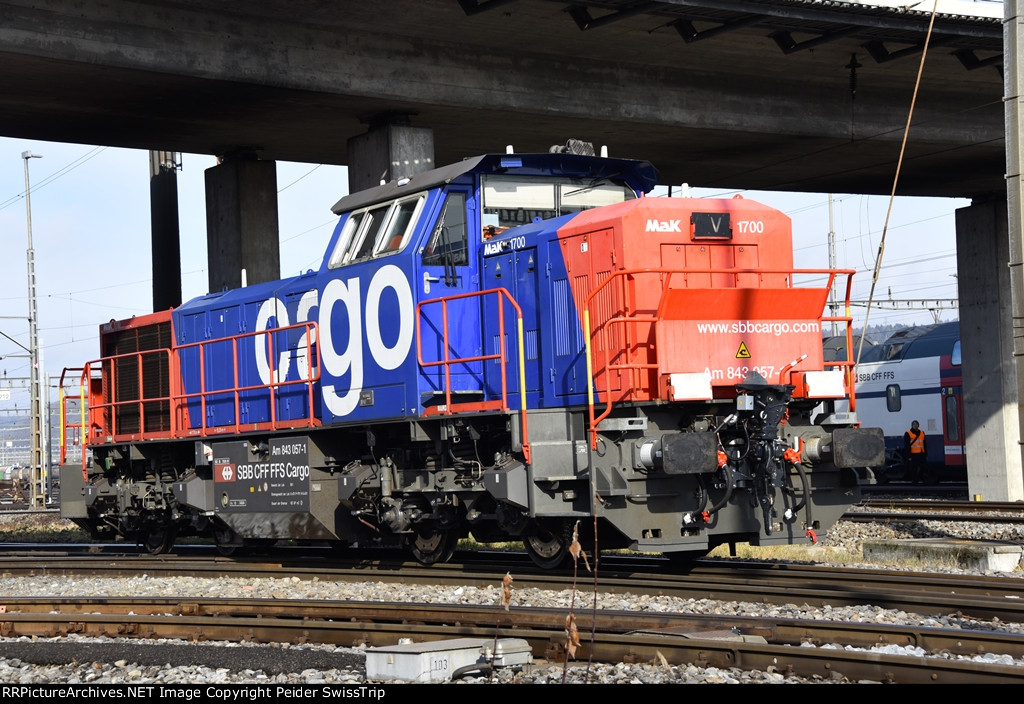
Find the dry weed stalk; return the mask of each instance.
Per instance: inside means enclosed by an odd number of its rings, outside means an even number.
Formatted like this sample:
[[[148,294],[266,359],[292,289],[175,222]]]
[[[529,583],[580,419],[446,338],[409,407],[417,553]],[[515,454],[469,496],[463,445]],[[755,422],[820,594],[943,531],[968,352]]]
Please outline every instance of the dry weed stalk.
[[[594,642],[596,637],[597,607],[598,603],[598,574],[599,552],[598,529],[598,512],[594,510],[593,519],[593,542],[594,566],[592,571],[593,577],[593,593],[592,620],[590,636],[590,649],[585,677],[588,682],[589,680],[591,667],[593,663]],[[604,502],[600,495],[595,493],[595,502],[603,505]]]
[[[502,594],[501,601],[504,606],[505,611],[508,612],[511,600],[511,585],[514,580],[509,573],[506,573],[502,581]]]
[[[512,595],[511,585],[514,580],[508,571],[502,580],[502,590],[500,599],[500,603],[503,607],[505,612],[509,611]],[[500,630],[501,617],[500,612],[496,624],[494,640],[492,649],[488,680],[490,683],[493,679],[495,667],[494,662],[497,656],[498,642]]]
[[[566,638],[565,657],[563,665],[563,685],[566,681],[569,658],[575,656],[576,650],[580,645],[575,616],[575,605],[577,589],[578,565],[579,558],[582,556],[588,571],[590,571],[589,561],[578,540],[579,520],[574,524],[569,553],[573,557],[574,567],[574,572],[572,588],[572,596],[570,606],[570,612],[566,620]]]
[[[498,656],[498,635],[501,631],[502,627],[502,616],[499,612],[498,617],[498,623],[495,624],[495,644],[490,650],[490,667],[487,673],[487,680],[489,684],[495,677],[495,660]],[[502,577],[502,593],[501,604],[507,613],[512,602],[512,573],[506,572],[504,577]]]
[[[570,613],[566,618],[566,623],[565,627],[566,635],[566,647],[567,661],[569,657],[575,659],[576,648],[580,647],[579,635],[574,614]]]

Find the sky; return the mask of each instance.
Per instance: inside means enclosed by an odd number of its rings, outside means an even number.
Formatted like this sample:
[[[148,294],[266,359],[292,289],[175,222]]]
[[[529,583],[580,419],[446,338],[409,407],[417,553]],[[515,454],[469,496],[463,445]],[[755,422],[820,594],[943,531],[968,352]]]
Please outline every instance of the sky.
[[[55,387],[64,367],[77,367],[98,356],[98,326],[104,322],[152,312],[149,156],[147,151],[0,138],[0,238],[3,263],[0,275],[0,379],[28,378],[28,290],[27,267],[28,221],[25,198],[25,150],[43,157],[28,159],[39,340],[43,372]],[[886,230],[884,260],[874,299],[956,299],[955,209],[969,205],[969,199],[897,198],[890,205],[889,197],[840,194],[831,195],[739,191],[743,195],[781,210],[792,218],[796,267],[825,268],[829,263],[829,232],[834,233],[837,268],[855,268],[853,300],[868,300],[881,234]],[[281,276],[289,276],[318,267],[336,221],[329,208],[348,191],[345,167],[278,162]],[[183,301],[207,293],[204,172],[216,164],[213,156],[184,154],[177,177]],[[929,311],[871,309],[869,324],[929,324],[935,320]],[[691,197],[731,196],[738,192],[700,188],[700,184],[688,184]],[[17,383],[11,401],[0,401],[0,414],[17,403]],[[940,312],[940,321],[956,320],[954,309]],[[854,321],[863,321],[866,308],[853,307]]]

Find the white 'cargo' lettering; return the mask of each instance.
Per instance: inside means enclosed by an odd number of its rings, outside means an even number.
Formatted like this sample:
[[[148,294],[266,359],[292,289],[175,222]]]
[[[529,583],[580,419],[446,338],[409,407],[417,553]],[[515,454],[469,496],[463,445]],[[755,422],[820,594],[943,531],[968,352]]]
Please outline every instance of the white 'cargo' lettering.
[[[353,278],[346,283],[339,279],[331,280],[324,289],[321,301],[319,315],[321,331],[321,350],[324,366],[331,376],[338,377],[350,372],[350,383],[347,392],[339,396],[334,384],[322,386],[324,403],[333,414],[341,416],[349,414],[356,408],[363,381],[362,350],[362,329],[360,313],[360,300],[359,279]],[[349,323],[349,341],[343,352],[339,353],[335,346],[335,334],[331,321],[334,307],[339,301],[345,306]]]
[[[271,318],[276,318],[276,325],[271,327],[285,327],[290,324],[288,312],[284,303],[277,298],[264,300],[257,314],[256,330],[268,330],[268,324]],[[267,338],[265,334],[255,336],[255,350],[257,370],[259,377],[264,384],[268,384],[270,379]],[[275,369],[275,382],[281,382],[285,380],[290,369],[290,357],[286,346],[280,352]]]

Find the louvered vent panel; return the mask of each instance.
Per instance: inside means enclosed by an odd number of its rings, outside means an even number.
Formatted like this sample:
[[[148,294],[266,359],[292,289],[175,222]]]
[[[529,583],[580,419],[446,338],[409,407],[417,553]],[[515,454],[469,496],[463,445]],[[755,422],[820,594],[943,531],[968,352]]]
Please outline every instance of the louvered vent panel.
[[[570,287],[566,279],[558,279],[553,282],[553,303],[555,324],[553,328],[555,352],[556,356],[568,356],[576,354],[582,347],[582,336],[580,323],[573,314],[573,310]]]
[[[170,430],[169,391],[169,362],[167,354],[149,354],[142,357],[141,372],[136,352],[169,348],[171,344],[171,332],[169,322],[160,324],[122,331],[111,336],[111,342],[107,351],[108,355],[130,355],[115,360],[113,367],[115,377],[114,396],[113,400],[118,404],[115,409],[116,427],[117,434],[139,433],[141,428],[140,417],[143,411],[145,416],[145,432],[160,432]]]

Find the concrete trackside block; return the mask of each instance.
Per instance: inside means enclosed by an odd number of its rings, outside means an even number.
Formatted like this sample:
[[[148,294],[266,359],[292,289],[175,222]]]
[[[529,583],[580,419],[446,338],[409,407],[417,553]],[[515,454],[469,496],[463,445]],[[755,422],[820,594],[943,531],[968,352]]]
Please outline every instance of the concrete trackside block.
[[[935,539],[912,539],[864,541],[862,548],[865,559],[872,562],[885,563],[915,561],[929,564],[953,566],[968,569],[1008,572],[1013,571],[1020,563],[1024,549],[1021,544],[999,541],[982,541],[939,538]]]
[[[366,679],[384,681],[392,680],[424,683],[449,681],[461,670],[469,669],[474,672],[478,665],[485,668],[493,664],[495,668],[530,664],[533,658],[528,641],[512,638],[495,639],[461,638],[450,640],[404,644],[372,648],[366,650]]]

